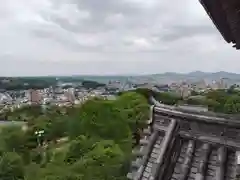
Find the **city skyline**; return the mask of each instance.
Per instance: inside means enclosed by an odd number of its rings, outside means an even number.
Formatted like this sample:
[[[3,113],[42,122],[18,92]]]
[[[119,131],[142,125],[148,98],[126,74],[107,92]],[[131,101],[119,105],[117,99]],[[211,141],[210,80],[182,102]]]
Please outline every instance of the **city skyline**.
[[[70,0],[45,0],[41,1],[33,0],[30,2],[27,0],[4,0],[0,9],[0,26],[1,30],[0,37],[2,40],[0,43],[0,59],[1,67],[0,76],[14,76],[63,75],[82,74],[87,75],[92,74],[96,75],[127,74],[152,74],[168,72],[189,72],[199,70],[208,72],[225,71],[237,73],[240,67],[238,60],[238,52],[225,42],[215,27],[198,1],[185,0],[181,1],[174,1],[175,5],[173,6],[173,2],[164,0],[151,0],[147,1],[139,0],[124,0],[120,2],[116,0],[107,0],[103,2],[92,0],[84,0],[80,1]]]

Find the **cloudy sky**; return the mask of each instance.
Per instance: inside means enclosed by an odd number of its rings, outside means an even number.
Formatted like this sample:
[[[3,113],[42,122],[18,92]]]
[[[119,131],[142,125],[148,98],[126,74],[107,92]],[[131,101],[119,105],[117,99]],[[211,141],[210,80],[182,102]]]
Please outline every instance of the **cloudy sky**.
[[[133,74],[162,73],[167,71],[186,72],[198,70],[207,71],[218,71],[222,70],[236,72],[240,69],[239,52],[226,43],[214,26],[197,0],[77,0],[0,0],[1,4],[0,9],[0,75],[43,75],[98,74]]]

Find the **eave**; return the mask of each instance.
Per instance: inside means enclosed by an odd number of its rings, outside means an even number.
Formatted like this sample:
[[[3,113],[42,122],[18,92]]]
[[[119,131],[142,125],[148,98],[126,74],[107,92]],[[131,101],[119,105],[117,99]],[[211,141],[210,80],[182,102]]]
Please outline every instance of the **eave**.
[[[235,49],[240,49],[240,1],[238,0],[199,0],[202,5],[214,24],[221,34],[225,40],[225,41],[229,43],[233,43],[233,47],[237,48]]]

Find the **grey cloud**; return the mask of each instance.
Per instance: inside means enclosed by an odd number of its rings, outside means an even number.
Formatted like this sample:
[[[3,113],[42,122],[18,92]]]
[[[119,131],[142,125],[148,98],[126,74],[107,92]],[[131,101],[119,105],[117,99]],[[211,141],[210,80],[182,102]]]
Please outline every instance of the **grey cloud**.
[[[52,32],[44,30],[43,30],[36,29],[31,31],[33,34],[34,35],[41,38],[52,38],[54,34]]]
[[[77,5],[79,11],[85,10],[90,12],[91,16],[89,19],[82,20],[80,17],[75,25],[70,23],[71,19],[64,18],[57,16],[57,14],[44,15],[45,19],[55,23],[65,30],[76,33],[94,33],[99,32],[116,31],[122,38],[121,34],[131,34],[140,36],[155,37],[159,37],[163,41],[174,41],[183,38],[198,35],[211,34],[216,33],[216,30],[212,27],[210,22],[206,21],[204,23],[200,22],[195,25],[189,24],[185,21],[183,12],[186,13],[182,9],[183,6],[188,3],[188,0],[181,2],[178,6],[178,2],[173,9],[172,3],[167,1],[156,1],[156,3],[153,7],[149,8],[143,6],[137,5],[140,3],[131,3],[126,0],[121,1],[117,0],[107,0],[103,1],[89,0],[71,0],[60,3],[56,0],[52,0],[58,8],[65,5],[70,2]],[[119,25],[106,23],[106,18],[116,15],[117,13],[121,13],[124,18]],[[158,23],[162,28],[157,28]]]
[[[169,28],[168,29],[167,33],[162,35],[161,38],[161,40],[166,41],[175,41],[180,40],[183,38],[190,38],[194,36],[203,35],[213,35],[213,36],[217,34],[218,33],[216,29],[209,24],[205,25],[204,24],[202,25],[198,25],[188,26],[190,25],[185,26],[179,25],[175,25]]]
[[[185,6],[186,8],[190,0],[186,0],[180,3],[175,4],[174,9],[170,1],[155,1],[154,6],[148,7],[140,3],[134,3],[129,0],[107,0],[103,1],[89,0],[62,0],[60,1],[52,0],[54,11],[57,11],[69,4],[77,5],[79,12],[85,11],[90,13],[90,17],[83,20],[77,12],[75,17],[64,17],[60,12],[58,13],[45,12],[40,15],[47,21],[56,24],[59,28],[59,30],[54,30],[54,33],[40,30],[35,30],[34,34],[40,37],[45,35],[62,44],[73,51],[92,51],[103,52],[107,51],[122,52],[127,51],[140,52],[160,52],[175,48],[175,47],[170,47],[170,42],[186,39],[198,36],[209,36],[218,34],[207,17],[203,20],[196,18],[196,22],[194,22],[194,18],[190,19],[186,9],[181,8]],[[83,35],[85,34],[90,37],[98,34],[99,38],[102,42],[95,46],[80,45],[74,38],[74,36]],[[124,39],[129,37],[136,38],[145,38],[151,46],[151,48],[143,49],[145,48],[134,47],[134,41],[125,41]],[[116,16],[116,14],[122,14],[122,19],[120,22],[116,23],[107,22],[106,19]],[[71,23],[72,19],[76,20],[75,23]],[[182,48],[176,47],[176,51]]]
[[[62,33],[58,34],[57,33],[53,31],[47,30],[41,29],[43,30],[37,29],[33,30],[32,31],[33,35],[38,37],[40,38],[51,39],[63,45],[67,48],[71,50],[72,51],[80,52],[81,51],[94,51],[94,52],[98,51],[102,51],[102,48],[104,47],[98,46],[90,46],[82,45],[76,41],[73,37],[71,39],[71,36],[60,34]]]
[[[226,44],[202,8],[198,1],[188,0],[177,0],[173,1],[161,0],[41,0],[31,0],[30,4],[28,0],[4,0],[7,4],[7,6],[0,7],[0,27],[1,31],[0,36],[0,54],[6,54],[0,57],[1,67],[6,67],[0,74],[81,74],[85,74],[144,73],[155,73],[167,71],[179,71],[184,72],[194,70],[204,70],[208,71],[215,70],[227,70],[234,71],[240,68],[237,64],[239,57],[236,51]],[[24,65],[23,71],[10,66]],[[37,71],[34,71],[34,67],[38,67]]]
[[[145,8],[137,3],[128,3],[127,1],[111,0],[98,1],[94,0],[81,0],[83,1],[75,0],[70,0],[70,3],[76,4],[80,11],[85,10],[90,12],[91,18],[87,20],[82,20],[81,17],[75,25],[71,24],[69,19],[57,17],[56,15],[49,15],[43,14],[46,20],[52,21],[56,23],[65,29],[74,32],[96,32],[109,30],[117,28],[105,23],[106,18],[113,16],[119,13],[123,14],[125,18],[125,23],[120,25],[129,28],[134,28],[143,27],[152,23],[154,23],[154,19],[157,19],[156,14],[157,12],[161,13],[164,9],[160,6],[156,6],[152,9]],[[61,4],[57,1],[53,1],[54,2],[59,5],[53,7],[59,7],[63,5],[69,4],[69,1]]]
[[[112,0],[98,1],[92,0],[84,1],[72,0],[72,2],[77,4],[80,10],[81,9],[86,9],[93,13],[95,13],[101,16],[105,16],[110,13],[122,13],[130,15],[135,15],[136,13],[140,13],[142,9],[138,6],[136,5],[132,5],[131,3],[127,3],[123,1],[125,0],[120,1],[118,0]]]

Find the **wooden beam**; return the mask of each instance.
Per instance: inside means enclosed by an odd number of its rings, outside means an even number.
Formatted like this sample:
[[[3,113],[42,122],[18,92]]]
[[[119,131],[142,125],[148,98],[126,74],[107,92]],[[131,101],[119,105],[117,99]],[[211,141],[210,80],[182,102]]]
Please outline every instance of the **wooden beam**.
[[[240,142],[236,142],[236,141],[230,139],[224,138],[213,136],[208,136],[210,135],[205,136],[200,134],[191,133],[186,131],[181,131],[180,130],[179,135],[184,138],[197,140],[205,142],[210,144],[215,145],[219,144],[227,147],[233,149],[240,149]]]

